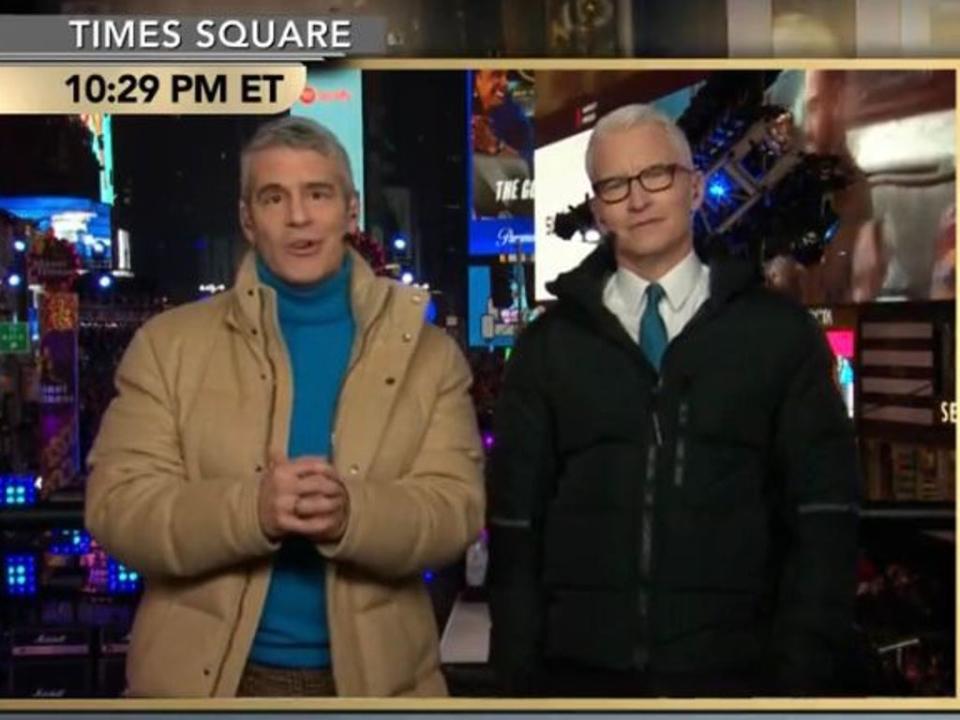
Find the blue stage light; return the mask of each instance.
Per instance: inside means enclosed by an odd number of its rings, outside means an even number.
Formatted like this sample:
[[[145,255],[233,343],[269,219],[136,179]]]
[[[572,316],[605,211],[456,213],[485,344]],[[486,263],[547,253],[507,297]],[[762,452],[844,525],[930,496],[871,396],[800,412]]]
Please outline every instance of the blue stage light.
[[[11,596],[31,596],[37,593],[37,572],[36,559],[33,555],[21,554],[5,555],[4,563],[6,568],[6,586],[7,594]]]
[[[21,506],[34,505],[37,499],[36,494],[35,477],[30,475],[0,475],[0,506]]]

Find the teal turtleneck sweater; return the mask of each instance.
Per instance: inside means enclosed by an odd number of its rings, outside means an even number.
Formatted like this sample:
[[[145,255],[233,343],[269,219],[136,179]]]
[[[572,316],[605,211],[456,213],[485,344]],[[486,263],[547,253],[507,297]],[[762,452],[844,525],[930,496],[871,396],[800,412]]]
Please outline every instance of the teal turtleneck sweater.
[[[331,456],[331,441],[336,404],[347,367],[355,331],[349,296],[351,261],[348,255],[338,273],[310,287],[291,286],[280,279],[258,258],[257,268],[260,281],[276,291],[279,326],[289,355],[293,384],[293,400],[288,449],[290,459],[305,455]],[[250,657],[252,661],[265,665],[290,668],[321,668],[330,666],[329,633],[326,609],[324,561],[312,544],[304,538],[290,537],[284,541],[275,558],[271,581]]]

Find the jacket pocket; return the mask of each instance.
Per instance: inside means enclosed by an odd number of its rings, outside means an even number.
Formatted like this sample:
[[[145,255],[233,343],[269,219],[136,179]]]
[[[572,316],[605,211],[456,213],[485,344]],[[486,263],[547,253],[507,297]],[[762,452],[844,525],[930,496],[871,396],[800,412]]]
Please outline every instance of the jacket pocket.
[[[136,660],[132,648],[128,668],[129,695],[135,697],[206,697],[211,695],[223,658],[223,641],[228,630],[227,623],[205,612],[172,602],[160,620],[161,625],[153,640],[136,650]]]
[[[141,677],[144,664],[149,664],[154,645],[163,634],[171,631],[168,622],[169,615],[174,603],[171,597],[156,590],[147,590],[139,604],[131,632],[126,664],[127,684],[132,685],[131,678]],[[133,693],[129,687],[126,693]]]
[[[269,427],[267,403],[252,392],[228,392],[217,390],[204,390],[184,424],[183,438],[185,455],[196,463],[188,463],[188,469],[195,469],[197,474],[189,479],[213,479],[233,477],[254,479],[259,476],[258,466],[262,465],[267,449]]]
[[[377,605],[356,615],[356,620],[359,662],[363,678],[363,695],[373,697],[390,697],[412,693],[416,687],[418,666],[428,646],[436,643],[435,624],[431,615],[430,626],[425,626],[422,615],[416,612],[415,605],[396,598],[391,602]]]
[[[695,398],[681,400],[672,470],[669,476],[681,502],[696,506],[720,506],[759,500],[766,477],[772,432],[771,420],[764,408],[750,402],[724,404]]]

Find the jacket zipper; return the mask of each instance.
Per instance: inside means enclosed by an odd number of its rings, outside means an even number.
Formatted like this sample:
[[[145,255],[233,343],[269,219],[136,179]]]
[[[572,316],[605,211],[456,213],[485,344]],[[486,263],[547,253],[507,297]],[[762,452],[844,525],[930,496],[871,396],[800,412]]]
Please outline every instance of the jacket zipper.
[[[639,569],[641,587],[638,592],[638,613],[640,620],[640,635],[634,650],[634,664],[637,671],[644,672],[650,663],[650,589],[652,585],[653,535],[653,522],[656,496],[655,492],[659,451],[663,448],[664,440],[660,417],[659,397],[662,390],[665,373],[661,371],[651,394],[651,412],[653,432],[653,442],[648,445],[646,474],[641,505]],[[682,486],[685,469],[685,443],[684,436],[689,414],[688,402],[685,391],[680,404],[675,448],[674,485]],[[701,306],[678,336],[668,345],[661,364],[661,370],[667,367],[667,354],[679,338],[689,335],[689,331],[701,323],[710,313],[712,306],[708,300]]]
[[[271,320],[271,330],[272,338],[264,332],[265,340],[276,339],[280,356],[279,361],[284,362],[286,366],[289,383],[292,387],[293,379],[292,365],[288,348],[280,327],[279,319],[278,302],[275,298],[271,304],[272,315]],[[270,367],[272,380],[270,390],[270,405],[268,435],[268,448],[274,433],[278,390],[278,362],[271,354],[267,343],[265,343],[265,356]],[[289,441],[289,426],[287,436],[281,450],[285,456],[288,451]],[[291,386],[290,392],[291,406],[294,390]]]
[[[374,316],[356,341],[356,346],[352,349],[350,359],[341,383],[341,387],[334,404],[332,429],[330,439],[331,465],[334,453],[334,447],[339,419],[343,389],[347,386],[348,380],[363,354],[373,329],[389,302],[389,298],[385,298]]]
[[[675,448],[674,469],[674,485],[678,488],[683,486],[685,472],[686,435],[689,413],[689,403],[685,393],[679,405],[678,416],[678,422]]]
[[[339,422],[342,394],[352,373],[362,356],[374,327],[389,303],[389,298],[384,298],[380,307],[358,339],[355,347],[352,351],[333,409],[333,421],[330,440],[330,465],[334,464],[336,433]],[[335,600],[333,591],[336,580],[334,569],[334,563],[325,562],[324,589],[326,596],[327,613],[329,619]],[[332,667],[337,667],[334,657],[335,646],[338,642],[338,633],[335,629],[335,623],[328,621],[329,643],[329,649]],[[338,682],[335,673],[334,682]]]
[[[267,391],[269,396],[267,419],[266,445],[264,449],[268,454],[270,442],[273,435],[275,424],[274,419],[277,399],[277,370],[276,365],[267,347],[267,333],[263,332],[264,344],[262,348],[257,346],[245,333],[241,331],[244,340],[253,351],[262,372],[264,368],[263,362],[269,370],[269,387]],[[245,574],[238,605],[233,617],[227,640],[227,651],[224,653],[211,687],[215,690],[220,684],[225,667],[229,659],[231,646],[234,642],[245,610],[244,606],[253,581],[254,569],[249,568]],[[283,343],[275,306],[274,305],[273,330]],[[272,578],[273,563],[271,562],[267,568],[265,582],[268,588]],[[265,330],[265,325],[262,321],[263,309],[261,300],[261,331]],[[264,461],[269,463],[269,456]]]
[[[678,341],[684,339],[713,313],[717,306],[709,298],[701,306],[684,328],[667,346],[661,362],[661,369],[651,396],[653,437],[647,451],[647,471],[641,499],[640,517],[638,567],[641,587],[638,592],[637,609],[640,620],[640,634],[634,647],[633,660],[635,669],[642,672],[650,665],[650,586],[652,582],[653,531],[652,524],[659,449],[663,447],[664,439],[659,415],[658,396],[662,389],[668,363],[668,356]],[[615,317],[607,313],[602,315],[601,330],[609,339],[629,351],[646,373],[655,372],[638,347],[627,335]],[[683,484],[683,463],[674,472],[674,484]],[[683,458],[686,452],[681,439],[677,447],[678,457]],[[684,424],[688,410],[684,408]]]
[[[640,633],[634,651],[634,666],[639,671],[645,671],[650,661],[650,587],[652,582],[653,532],[653,522],[655,503],[655,493],[659,450],[663,444],[663,438],[659,418],[658,398],[662,388],[662,377],[651,393],[654,442],[648,442],[646,471],[642,491],[641,502],[639,567],[640,583],[637,608],[640,621]]]

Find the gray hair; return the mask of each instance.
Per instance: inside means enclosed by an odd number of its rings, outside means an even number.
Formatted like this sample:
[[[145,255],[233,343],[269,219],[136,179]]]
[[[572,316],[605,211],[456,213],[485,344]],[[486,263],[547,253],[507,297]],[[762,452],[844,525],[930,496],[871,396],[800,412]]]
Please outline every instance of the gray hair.
[[[616,109],[605,115],[597,122],[589,139],[585,156],[586,171],[591,182],[596,181],[594,162],[597,139],[613,132],[629,130],[643,125],[654,124],[662,127],[679,155],[679,159],[689,167],[693,166],[690,144],[683,132],[674,121],[653,106],[646,104],[629,104]]]
[[[334,159],[340,167],[344,192],[349,196],[356,193],[349,157],[343,145],[333,132],[319,123],[307,118],[291,116],[286,116],[261,125],[253,136],[244,146],[241,152],[241,196],[247,198],[250,192],[250,156],[255,152],[269,148],[282,147],[305,150],[311,150]]]

